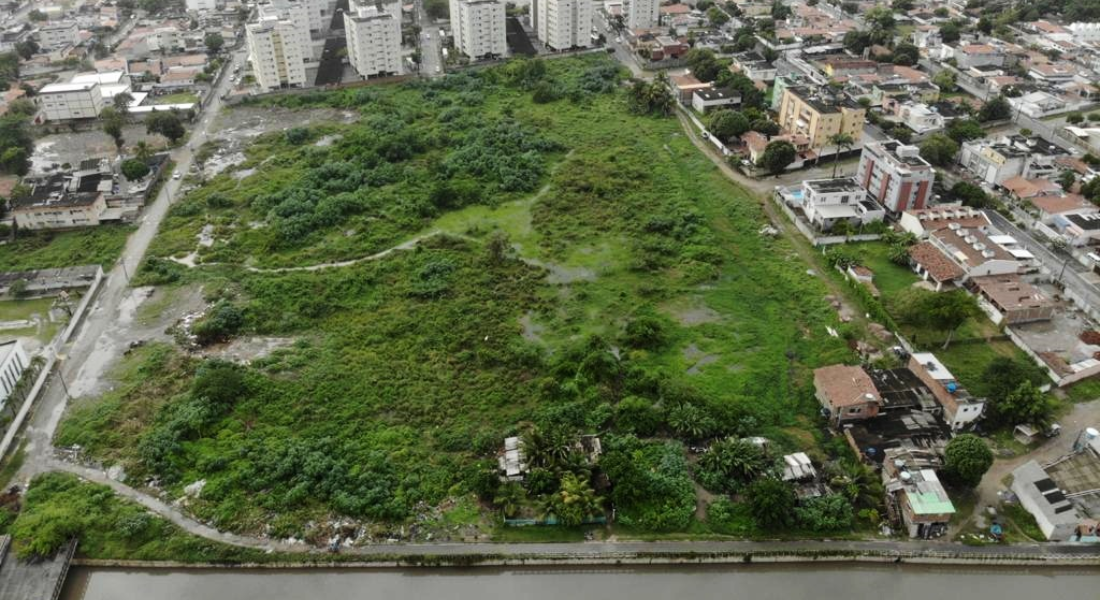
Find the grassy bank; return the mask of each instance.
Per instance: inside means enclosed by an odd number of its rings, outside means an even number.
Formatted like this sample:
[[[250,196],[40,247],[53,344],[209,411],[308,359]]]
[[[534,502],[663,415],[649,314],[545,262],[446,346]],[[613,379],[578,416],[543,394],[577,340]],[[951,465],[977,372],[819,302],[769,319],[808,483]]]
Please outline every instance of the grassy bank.
[[[21,231],[16,240],[0,245],[0,271],[19,271],[96,264],[107,268],[117,260],[133,227],[121,225],[102,225],[95,227],[65,232],[39,232]]]

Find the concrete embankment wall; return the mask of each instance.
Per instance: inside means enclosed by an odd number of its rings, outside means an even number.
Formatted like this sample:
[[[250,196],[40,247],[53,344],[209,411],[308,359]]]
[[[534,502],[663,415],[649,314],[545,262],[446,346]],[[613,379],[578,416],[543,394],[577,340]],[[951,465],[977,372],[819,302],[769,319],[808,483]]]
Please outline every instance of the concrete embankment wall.
[[[429,555],[387,556],[372,560],[355,560],[252,563],[185,563],[169,561],[74,559],[73,564],[86,567],[140,569],[273,569],[284,570],[307,569],[385,569],[419,567],[517,567],[639,565],[685,565],[805,563],[895,563],[932,565],[1100,567],[1100,555],[1007,554],[977,553],[954,554],[950,553],[752,553],[715,554],[711,553],[656,555],[637,554],[528,556]]]

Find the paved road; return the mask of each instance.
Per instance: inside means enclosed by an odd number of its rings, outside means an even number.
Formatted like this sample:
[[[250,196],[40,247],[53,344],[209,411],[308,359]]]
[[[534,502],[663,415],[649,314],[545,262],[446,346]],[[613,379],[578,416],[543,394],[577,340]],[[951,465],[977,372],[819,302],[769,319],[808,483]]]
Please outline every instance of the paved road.
[[[129,277],[136,272],[172,201],[180,190],[181,180],[168,179],[152,205],[146,207],[137,230],[129,237],[120,259],[108,274],[99,294],[74,340],[58,351],[59,358],[64,358],[57,369],[64,381],[55,376],[51,377],[39,400],[26,431],[27,459],[17,478],[27,480],[35,474],[48,469],[53,455],[52,438],[65,409],[68,394],[64,383],[84,379],[99,379],[106,365],[104,344],[111,343],[110,333],[118,319],[121,307],[129,292]],[[189,143],[171,151],[178,172],[187,172],[193,163],[190,147],[199,147],[213,128],[222,104],[221,97],[231,85],[231,77],[225,76],[212,94],[212,100],[193,127]],[[235,52],[227,68],[230,72],[244,61],[244,53]]]
[[[414,15],[417,23],[421,29],[419,35],[418,44],[420,51],[420,61],[421,74],[428,77],[440,76],[444,74],[441,50],[444,40],[440,38],[439,29],[434,20],[425,10],[423,0],[416,0],[414,4]]]

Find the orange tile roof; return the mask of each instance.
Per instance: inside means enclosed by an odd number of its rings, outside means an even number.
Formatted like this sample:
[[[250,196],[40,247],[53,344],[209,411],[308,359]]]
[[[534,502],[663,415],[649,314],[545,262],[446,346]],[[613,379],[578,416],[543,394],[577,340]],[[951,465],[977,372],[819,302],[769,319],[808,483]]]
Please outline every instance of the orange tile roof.
[[[961,277],[965,274],[962,269],[948,258],[943,252],[928,242],[921,242],[909,248],[909,255],[914,261],[928,272],[930,277],[940,283],[949,282]]]
[[[869,375],[861,367],[842,365],[832,365],[814,370],[814,384],[817,391],[832,407],[837,408],[863,404],[869,402],[882,403],[882,398]]]

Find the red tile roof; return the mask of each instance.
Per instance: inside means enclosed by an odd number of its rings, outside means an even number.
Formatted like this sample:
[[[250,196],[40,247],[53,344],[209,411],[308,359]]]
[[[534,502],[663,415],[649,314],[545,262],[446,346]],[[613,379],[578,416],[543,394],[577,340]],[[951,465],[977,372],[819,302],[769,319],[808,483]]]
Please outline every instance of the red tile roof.
[[[909,256],[927,272],[931,278],[940,283],[950,282],[963,276],[963,270],[941,251],[928,242],[922,242],[909,248]]]

